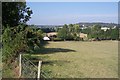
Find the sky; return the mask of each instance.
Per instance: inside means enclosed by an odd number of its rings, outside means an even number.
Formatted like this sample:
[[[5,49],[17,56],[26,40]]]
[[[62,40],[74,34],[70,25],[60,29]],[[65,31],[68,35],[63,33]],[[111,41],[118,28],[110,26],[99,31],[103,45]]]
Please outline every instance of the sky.
[[[118,21],[118,3],[116,2],[27,2],[27,6],[29,6],[32,10],[33,12],[32,17],[28,23],[28,24],[43,25],[56,25],[71,24],[71,23],[73,24],[81,22],[98,22],[113,23],[117,23]]]
[[[119,2],[120,0],[25,0],[28,2]]]

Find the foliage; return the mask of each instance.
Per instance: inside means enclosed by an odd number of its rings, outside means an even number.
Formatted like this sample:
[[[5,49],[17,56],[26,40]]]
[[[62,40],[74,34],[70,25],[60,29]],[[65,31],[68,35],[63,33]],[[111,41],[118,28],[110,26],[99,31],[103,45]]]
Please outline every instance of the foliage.
[[[9,59],[9,61],[14,59],[20,52],[23,52],[28,51],[26,52],[30,51],[29,52],[33,51],[35,47],[41,48],[39,47],[41,47],[40,43],[42,42],[42,37],[41,32],[40,30],[36,30],[32,28],[28,27],[30,26],[24,25],[19,25],[19,26],[12,28],[7,27],[4,32],[3,35],[3,61],[8,61]]]
[[[73,26],[73,24],[67,25],[65,24],[62,29],[59,29],[58,32],[58,38],[60,38],[64,40],[80,40],[79,35],[80,31],[79,26],[78,24],[74,24]]]
[[[117,27],[113,29],[112,28],[105,30],[107,31],[101,30],[101,26],[99,25],[95,25],[91,27],[89,27],[81,31],[82,32],[88,34],[88,38],[91,39],[92,38],[104,40],[110,40],[108,39],[118,40],[119,36],[119,28]]]
[[[3,54],[1,55],[3,55],[2,59],[4,64],[3,67],[4,67],[3,72],[5,76],[7,72],[8,73],[9,73],[13,72],[12,68],[8,68],[8,66],[12,66],[13,67],[14,65],[10,64],[16,61],[15,59],[18,57],[19,53],[29,52],[30,53],[34,51],[36,47],[37,48],[41,48],[44,44],[43,39],[42,41],[43,36],[43,32],[39,29],[34,26],[35,25],[31,26],[26,25],[26,22],[31,18],[31,14],[33,13],[31,9],[29,8],[31,7],[27,7],[25,2],[3,2],[2,5],[2,23],[3,27],[2,36],[2,46],[3,44],[2,50]]]
[[[101,26],[99,25],[94,25],[91,29],[91,34],[90,34],[92,38],[98,38],[100,36]]]
[[[62,41],[62,39],[60,38],[54,38],[53,41]]]
[[[42,31],[46,33],[53,32],[55,32],[55,29],[53,28],[41,28]]]
[[[68,36],[68,34],[67,25],[64,25],[64,27],[58,31],[58,38],[62,38],[60,39],[66,40]]]
[[[25,2],[3,2],[2,5],[2,15],[3,13],[2,18],[2,24],[6,29],[7,25],[10,27],[14,27],[20,24],[21,23],[25,23],[31,18],[31,14],[33,13],[31,9],[29,8],[31,7],[27,7]]]
[[[30,53],[34,51],[37,46],[37,48],[41,48],[41,45],[42,47],[44,43],[43,42],[42,37],[43,39],[42,32],[40,29],[35,29],[30,27],[26,25],[21,25],[14,27],[10,28],[9,26],[5,29],[3,34],[2,36],[3,38],[2,42],[3,40],[2,44],[3,42],[3,47],[2,52],[3,52],[2,56],[3,55],[2,59],[4,64],[3,67],[4,67],[3,70],[3,77],[12,77],[12,78],[16,76],[12,74],[15,74],[13,70],[16,69],[13,67],[17,64],[13,62],[17,61],[18,60],[14,60],[18,57],[19,53],[25,53],[25,52],[30,54]],[[12,68],[9,67],[11,66]],[[11,64],[12,63],[14,64]],[[12,75],[9,75],[10,74]]]
[[[3,47],[3,61],[10,61],[14,59],[12,58],[15,58],[19,52],[26,51],[28,51],[33,48],[29,46],[32,44],[35,44],[31,46],[35,46],[34,45],[39,43],[39,40],[38,39],[42,37],[39,36],[38,38],[39,33],[38,35],[39,31],[38,33],[31,32],[32,30],[32,28],[30,28],[26,25],[22,25],[25,23],[31,18],[32,11],[29,6],[28,8],[26,5],[26,2],[3,2],[2,5],[2,20],[3,30],[2,35],[3,39],[2,37]],[[31,35],[32,37],[27,37]],[[32,36],[33,34],[34,36]]]
[[[111,30],[111,39],[116,40],[120,39],[119,38],[119,28],[114,28],[116,29]]]
[[[81,33],[80,32],[80,28],[79,24],[75,24],[73,27],[74,32],[77,34]]]

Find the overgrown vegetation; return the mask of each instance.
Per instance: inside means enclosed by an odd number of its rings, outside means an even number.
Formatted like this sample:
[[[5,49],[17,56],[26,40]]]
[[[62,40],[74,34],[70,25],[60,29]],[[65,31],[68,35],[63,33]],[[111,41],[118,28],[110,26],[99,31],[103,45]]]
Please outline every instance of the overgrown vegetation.
[[[81,30],[81,32],[88,34],[88,37],[89,39],[93,38],[101,40],[118,40],[119,38],[119,28],[117,27],[113,29],[112,28],[105,30],[107,31],[101,30],[101,26],[100,25],[96,25],[92,27],[91,27]]]
[[[119,28],[118,27],[114,28],[107,29],[106,31],[102,30],[101,27],[103,26],[99,25],[94,25],[90,27],[88,27],[85,29],[80,29],[80,25],[78,24],[72,24],[66,25],[66,24],[62,27],[64,28],[59,29],[58,32],[58,38],[62,39],[63,40],[75,40],[80,41],[78,40],[82,40],[84,39],[80,38],[80,33],[84,33],[88,35],[88,39],[93,39],[93,38],[97,40],[118,40],[119,38]]]
[[[58,32],[58,38],[61,38],[63,40],[80,40],[80,36],[79,38],[80,34],[79,36],[80,30],[80,26],[76,24],[74,26],[73,24],[67,25],[65,24],[62,29],[59,29]]]
[[[15,63],[16,59],[17,58],[18,58],[19,53],[22,53],[27,52],[31,53],[36,49],[34,48],[39,48],[43,46],[43,44],[42,37],[43,39],[42,31],[39,29],[34,28],[30,26],[26,25],[26,22],[30,19],[32,12],[29,7],[27,7],[25,2],[14,2],[16,3],[3,2],[2,5],[2,15],[3,13],[2,18],[3,23],[2,26],[3,24],[2,41],[3,47],[2,51],[3,71],[3,77],[16,77],[12,75],[13,71],[14,73],[15,65],[18,63]],[[12,74],[10,75],[9,75],[10,73]]]
[[[26,52],[24,51],[31,52],[35,49],[35,47],[41,48],[39,47],[41,47],[40,43],[42,42],[42,35],[41,30],[36,30],[29,27],[25,25],[20,25],[14,28],[9,28],[9,27],[4,30],[3,37],[3,61],[9,61],[16,57],[20,52]]]

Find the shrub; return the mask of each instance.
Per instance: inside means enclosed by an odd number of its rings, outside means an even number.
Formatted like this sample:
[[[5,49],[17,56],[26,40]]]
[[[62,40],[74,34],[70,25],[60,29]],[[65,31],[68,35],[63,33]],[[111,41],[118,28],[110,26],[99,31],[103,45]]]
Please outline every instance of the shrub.
[[[34,51],[35,46],[37,46],[39,49],[42,45],[43,47],[42,40],[42,36],[40,32],[41,31],[37,31],[32,28],[28,27],[30,26],[22,25],[20,25],[14,28],[9,28],[9,27],[4,30],[3,35],[3,42],[2,40],[3,44],[3,61],[7,62],[8,61],[14,60],[15,56],[16,58],[20,52],[30,52]]]
[[[59,38],[54,38],[53,41],[63,41],[63,39]]]

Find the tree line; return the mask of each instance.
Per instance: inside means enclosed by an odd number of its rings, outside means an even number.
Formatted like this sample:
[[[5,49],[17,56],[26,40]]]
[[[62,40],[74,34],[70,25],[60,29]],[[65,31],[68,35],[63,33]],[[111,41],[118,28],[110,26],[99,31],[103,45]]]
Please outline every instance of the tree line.
[[[91,39],[100,40],[119,40],[119,27],[112,28],[112,27],[109,29],[108,29],[105,31],[100,28],[103,26],[99,25],[94,25],[90,27],[88,27],[85,29],[80,29],[80,25],[78,24],[72,24],[66,25],[66,24],[63,26],[64,27],[57,30],[58,32],[58,33],[57,37],[61,40],[82,40],[84,39],[80,38],[80,33],[84,33],[87,34],[88,38],[87,36],[87,40]]]
[[[63,28],[58,29],[58,38],[62,39],[63,40],[80,40],[80,26],[77,24],[73,24],[75,25],[71,24],[67,25],[65,24],[63,27]]]
[[[94,38],[100,40],[119,40],[119,27],[111,28],[110,26],[110,29],[108,29],[105,31],[101,29],[101,25],[95,25],[91,27],[89,27],[87,28],[82,30],[81,32],[88,34],[88,37],[89,39]]]

